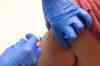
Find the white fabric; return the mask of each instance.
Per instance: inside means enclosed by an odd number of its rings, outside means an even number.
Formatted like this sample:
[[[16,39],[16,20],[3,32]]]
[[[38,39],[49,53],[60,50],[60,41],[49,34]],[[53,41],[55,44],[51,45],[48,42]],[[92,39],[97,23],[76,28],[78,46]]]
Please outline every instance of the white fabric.
[[[0,0],[0,53],[9,46],[13,44],[21,38],[24,37],[25,34],[28,33],[32,32],[33,34],[33,31],[36,35],[37,36],[42,36],[47,30],[44,24],[44,21],[42,11],[42,4],[41,0]]]

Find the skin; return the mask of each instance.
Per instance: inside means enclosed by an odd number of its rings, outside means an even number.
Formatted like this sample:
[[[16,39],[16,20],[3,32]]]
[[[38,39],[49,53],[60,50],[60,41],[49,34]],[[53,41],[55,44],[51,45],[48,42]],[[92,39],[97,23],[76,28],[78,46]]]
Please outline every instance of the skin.
[[[42,54],[39,61],[38,66],[76,66],[74,65],[83,66],[100,66],[99,61],[100,63],[100,52],[99,54],[100,47],[100,43],[92,33],[91,35],[91,32],[87,29],[85,29],[80,35],[78,39],[79,40],[77,40],[74,42],[73,42],[71,47],[67,49],[61,48],[56,40],[53,36],[52,32],[49,31],[47,35],[49,36],[47,37],[49,37],[47,41],[45,41],[41,42],[41,46],[43,49]]]

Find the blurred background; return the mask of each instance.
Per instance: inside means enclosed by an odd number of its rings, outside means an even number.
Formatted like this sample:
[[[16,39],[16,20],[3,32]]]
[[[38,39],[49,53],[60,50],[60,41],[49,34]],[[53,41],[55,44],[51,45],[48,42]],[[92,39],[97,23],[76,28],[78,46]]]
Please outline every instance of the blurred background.
[[[47,30],[45,26],[45,21],[43,17],[42,7],[42,3],[41,0],[0,0],[0,54],[8,47],[13,44],[17,42],[20,38],[24,38],[25,34],[28,33],[33,33],[38,37],[42,36],[40,37],[42,37]]]

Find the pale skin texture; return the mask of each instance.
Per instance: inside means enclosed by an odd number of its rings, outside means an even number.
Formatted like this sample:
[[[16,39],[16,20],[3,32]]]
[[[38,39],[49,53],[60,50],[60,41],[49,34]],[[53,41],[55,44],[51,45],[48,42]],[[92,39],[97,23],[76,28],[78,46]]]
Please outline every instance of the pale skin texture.
[[[44,42],[41,42],[41,44],[42,46],[40,47],[45,47],[40,58],[40,60],[38,64],[38,66],[74,66],[75,64],[79,66],[100,66],[100,52],[99,54],[100,48],[100,43],[92,33],[91,35],[91,32],[87,29],[85,29],[80,35],[78,39],[74,42],[72,43],[72,47],[68,49],[64,49],[60,47],[56,40],[54,39],[53,35],[49,30],[48,36],[48,38],[49,36],[48,41]],[[46,49],[45,45],[46,46],[48,47]]]

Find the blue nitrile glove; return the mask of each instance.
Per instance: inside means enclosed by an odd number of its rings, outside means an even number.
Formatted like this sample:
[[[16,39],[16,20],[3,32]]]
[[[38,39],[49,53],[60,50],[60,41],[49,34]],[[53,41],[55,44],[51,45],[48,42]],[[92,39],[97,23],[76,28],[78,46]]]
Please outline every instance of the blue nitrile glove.
[[[36,66],[37,63],[41,52],[41,48],[37,47],[36,44],[38,40],[37,39],[34,35],[30,34],[27,34],[26,36],[26,40],[24,39],[22,39],[14,45],[6,49],[2,55],[0,57],[0,66]]]
[[[56,38],[60,43],[61,46],[65,48],[68,48],[69,47],[71,42],[77,38],[78,33],[82,32],[84,28],[84,24],[89,28],[93,27],[92,26],[92,19],[90,15],[85,11],[78,6],[75,2],[75,0],[42,0],[43,4],[43,8],[45,17],[47,24],[51,25],[48,27],[51,27],[52,32],[53,31]]]

